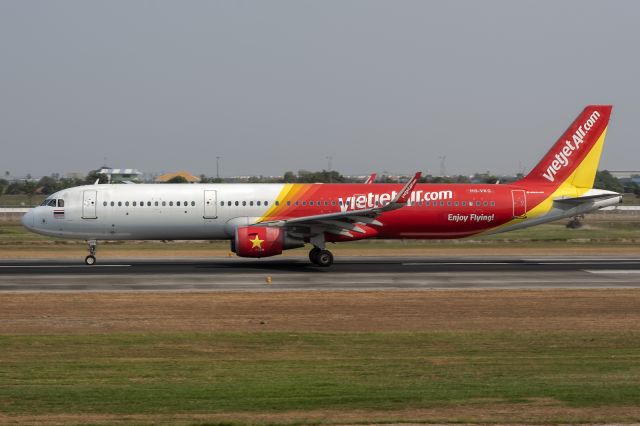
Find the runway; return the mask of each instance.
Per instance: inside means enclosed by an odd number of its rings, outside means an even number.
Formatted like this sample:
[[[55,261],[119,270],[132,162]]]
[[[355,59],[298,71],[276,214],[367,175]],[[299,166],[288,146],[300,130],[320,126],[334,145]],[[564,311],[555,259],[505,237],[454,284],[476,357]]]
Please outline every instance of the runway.
[[[0,261],[0,292],[36,292],[183,291],[231,291],[324,290],[410,290],[464,289],[625,288],[640,288],[640,259],[621,257],[612,258],[572,257],[563,258],[551,257],[521,258],[516,256],[467,258],[342,257],[330,268],[313,267],[305,258],[241,259],[237,258],[225,259],[168,260],[154,259],[99,259],[99,264],[87,266],[78,261],[58,260],[36,261]]]

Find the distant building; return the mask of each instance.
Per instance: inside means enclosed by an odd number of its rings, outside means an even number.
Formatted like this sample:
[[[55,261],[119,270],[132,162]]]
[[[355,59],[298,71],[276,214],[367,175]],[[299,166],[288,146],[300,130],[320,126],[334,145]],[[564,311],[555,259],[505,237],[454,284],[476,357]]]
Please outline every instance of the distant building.
[[[181,171],[173,173],[167,173],[156,177],[155,182],[161,183],[170,181],[172,179],[179,176],[184,178],[187,182],[194,183],[200,182],[199,178],[185,171]]]
[[[628,171],[609,171],[610,174],[624,184],[632,183],[640,185],[640,171],[626,170]]]
[[[136,169],[121,169],[103,168],[97,173],[101,174],[106,175],[110,183],[133,182],[140,182],[140,177],[144,174]]]
[[[632,171],[626,170],[628,171],[609,171],[610,174],[614,177],[620,179],[630,179],[636,177],[640,177],[640,171]]]

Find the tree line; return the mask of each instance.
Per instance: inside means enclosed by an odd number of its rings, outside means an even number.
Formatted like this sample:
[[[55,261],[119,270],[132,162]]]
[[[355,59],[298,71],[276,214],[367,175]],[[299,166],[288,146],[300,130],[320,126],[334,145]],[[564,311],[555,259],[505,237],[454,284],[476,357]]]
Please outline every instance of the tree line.
[[[61,177],[55,174],[41,178],[37,181],[28,179],[10,181],[6,179],[0,179],[0,196],[5,194],[14,195],[25,195],[32,196],[38,193],[48,195],[67,188],[94,183],[107,183],[107,177],[98,173],[99,170],[92,170],[84,178],[74,177]],[[362,183],[362,179],[345,176],[338,172],[325,170],[317,171],[300,170],[296,173],[288,171],[281,177],[252,176],[243,180],[236,178],[212,178],[200,174],[201,183],[237,183],[241,182],[256,183]],[[487,173],[477,173],[470,177],[465,175],[443,176],[426,175],[421,178],[420,183],[448,183],[452,184],[467,183],[485,183],[489,184],[502,183],[510,183],[522,177],[522,175],[511,177],[500,177]],[[634,193],[640,197],[640,187],[635,182],[622,182],[606,170],[597,172],[595,181],[594,188],[609,190],[617,192]],[[382,175],[376,179],[376,183],[398,183],[397,177]],[[187,183],[183,177],[178,176],[168,181],[172,183]]]

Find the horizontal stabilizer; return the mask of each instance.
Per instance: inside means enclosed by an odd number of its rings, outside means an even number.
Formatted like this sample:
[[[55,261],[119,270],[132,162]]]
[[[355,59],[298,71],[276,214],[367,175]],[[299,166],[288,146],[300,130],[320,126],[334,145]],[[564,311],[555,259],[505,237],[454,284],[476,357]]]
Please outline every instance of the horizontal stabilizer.
[[[579,204],[591,201],[619,198],[621,202],[622,198],[622,195],[618,193],[611,191],[593,189],[586,192],[583,196],[575,197],[563,197],[557,198],[553,201],[560,203],[573,204]]]

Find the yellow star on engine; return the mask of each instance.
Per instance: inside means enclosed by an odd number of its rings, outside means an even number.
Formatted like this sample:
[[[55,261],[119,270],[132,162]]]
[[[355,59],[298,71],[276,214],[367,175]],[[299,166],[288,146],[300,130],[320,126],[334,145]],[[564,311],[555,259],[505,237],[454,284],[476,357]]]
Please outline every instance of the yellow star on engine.
[[[252,240],[250,239],[251,244],[252,242],[252,249],[256,248],[261,249],[262,249],[262,244],[264,241],[265,240],[260,240],[258,235],[256,234],[254,239]]]

